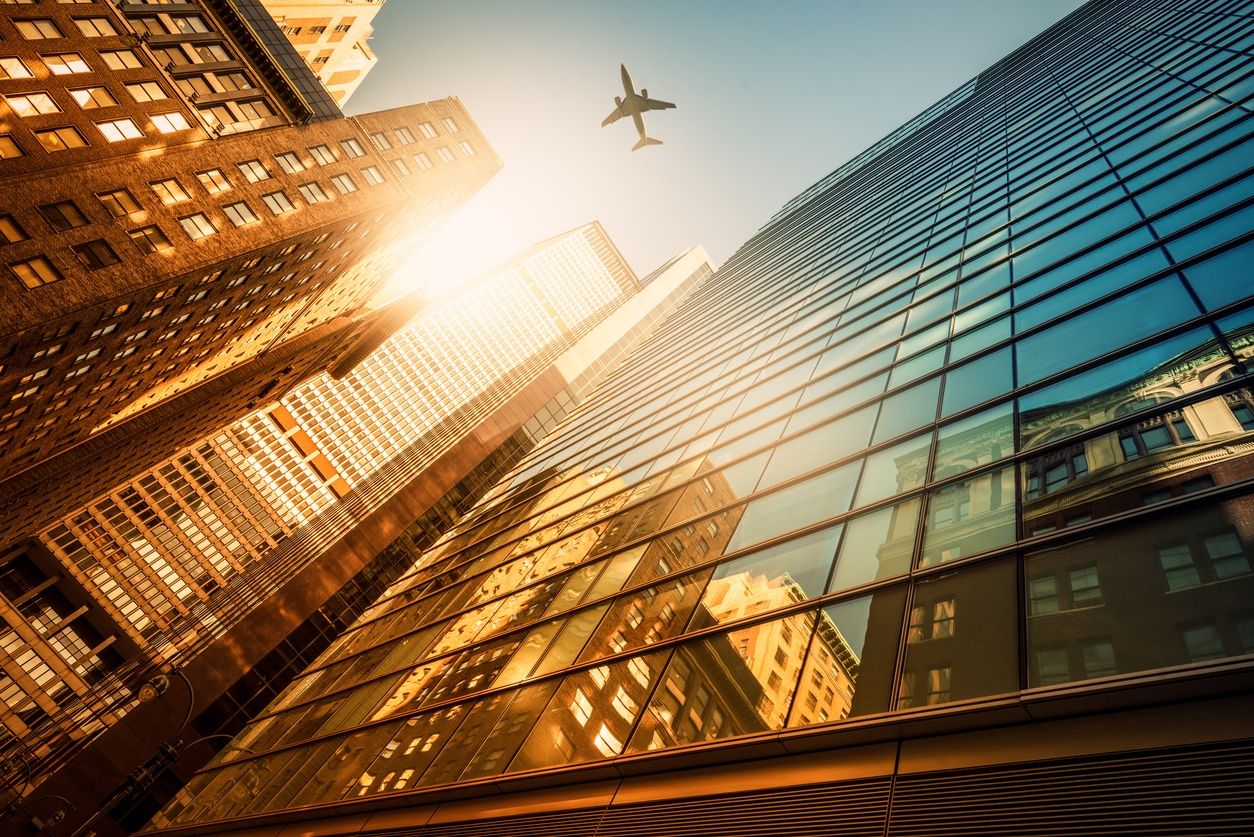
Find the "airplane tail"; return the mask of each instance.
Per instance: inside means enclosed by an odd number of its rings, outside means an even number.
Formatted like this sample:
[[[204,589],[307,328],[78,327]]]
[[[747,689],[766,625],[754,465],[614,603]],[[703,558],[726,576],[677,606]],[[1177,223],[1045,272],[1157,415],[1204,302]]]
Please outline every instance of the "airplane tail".
[[[661,140],[650,138],[646,136],[642,138],[633,146],[632,151],[638,150],[648,145],[659,145],[663,144]]]

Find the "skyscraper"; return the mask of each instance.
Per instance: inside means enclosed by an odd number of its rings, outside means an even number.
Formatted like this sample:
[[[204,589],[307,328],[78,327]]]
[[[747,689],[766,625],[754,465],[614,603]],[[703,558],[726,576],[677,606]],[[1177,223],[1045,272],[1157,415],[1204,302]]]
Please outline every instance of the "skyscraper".
[[[458,100],[450,99],[346,119],[259,4],[234,0],[199,0],[175,4],[4,4],[0,16],[0,91],[7,115],[0,131],[0,320],[0,499],[6,543],[43,526],[116,482],[256,408],[321,369],[343,367],[339,356],[361,357],[381,341],[378,324],[404,320],[368,305],[398,258],[492,176],[501,164]]]
[[[1243,2],[1091,2],[790,202],[547,442],[534,451],[219,756],[153,824],[160,834],[654,835],[1249,833],[1254,657],[1254,517],[1251,502],[1251,219],[1250,16]]]
[[[368,43],[372,33],[372,21],[383,5],[384,0],[261,0],[300,55],[311,67],[338,105],[342,107],[378,61]]]
[[[599,224],[591,223],[537,245],[446,301],[433,303],[341,378],[320,374],[279,401],[110,489],[26,543],[0,555],[0,592],[13,606],[2,623],[7,633],[23,638],[4,694],[5,756],[30,766],[40,794],[65,795],[83,813],[115,795],[119,810],[142,802],[144,782],[121,780],[138,765],[156,780],[172,752],[158,747],[174,733],[158,717],[149,725],[133,694],[139,684],[173,665],[182,669],[173,697],[188,702],[181,741],[235,730],[280,689],[335,637],[327,628],[342,629],[413,562],[411,550],[431,544],[427,532],[440,520],[454,520],[466,497],[481,494],[582,396],[594,378],[713,271],[703,251],[691,252],[656,273],[644,289]]]

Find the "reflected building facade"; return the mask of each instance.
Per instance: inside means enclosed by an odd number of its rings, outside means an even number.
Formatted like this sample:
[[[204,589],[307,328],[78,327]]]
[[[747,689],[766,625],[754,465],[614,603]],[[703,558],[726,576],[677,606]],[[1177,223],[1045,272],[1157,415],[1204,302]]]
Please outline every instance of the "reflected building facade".
[[[1146,3],[1092,1],[789,203],[571,417],[429,550],[149,826],[158,834],[277,834],[297,823],[319,834],[776,834],[1095,833],[1099,832],[1248,834],[1254,635],[1254,500],[1249,479],[1254,413],[1250,387],[1254,190],[1248,9],[1238,1]]]

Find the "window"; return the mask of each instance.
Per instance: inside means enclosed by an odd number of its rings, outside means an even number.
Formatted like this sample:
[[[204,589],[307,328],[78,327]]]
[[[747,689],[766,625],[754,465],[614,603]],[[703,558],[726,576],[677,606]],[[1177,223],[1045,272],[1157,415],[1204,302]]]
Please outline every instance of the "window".
[[[153,182],[149,185],[165,206],[189,200],[190,196],[186,192],[177,179],[172,178]]]
[[[257,100],[237,103],[237,106],[244,120],[259,120],[274,116],[274,111],[266,101],[262,99]]]
[[[217,232],[216,228],[204,213],[194,213],[194,214],[178,218],[179,223],[191,239],[198,240],[212,235]]]
[[[150,254],[171,248],[172,244],[161,229],[157,226],[153,225],[127,231],[130,237],[143,252]]]
[[[903,673],[899,701],[899,705],[903,708],[942,704],[950,701],[951,689],[951,666],[942,666],[919,671],[907,671]]]
[[[1175,412],[1162,416],[1158,416],[1119,431],[1119,442],[1126,459],[1132,459],[1185,443],[1196,441],[1196,437],[1181,413]]]
[[[475,156],[476,153],[472,144],[468,141],[460,141],[459,146],[463,152],[464,156],[468,157]]]
[[[442,162],[449,163],[454,161],[455,157],[452,151],[448,147],[442,146],[436,149],[436,155]]]
[[[1216,578],[1221,580],[1250,573],[1250,564],[1235,530],[1229,529],[1217,534],[1203,537],[1202,544]]]
[[[250,160],[236,164],[247,181],[253,183],[270,179],[271,175],[267,168],[258,160]]]
[[[396,129],[395,130],[396,136],[401,143],[406,145],[415,143],[416,140],[409,128],[401,127]]]
[[[47,152],[54,152],[88,146],[87,141],[77,129],[71,126],[39,131],[34,132],[36,137]]]
[[[1248,574],[1251,570],[1249,560],[1235,529],[1229,528],[1200,536],[1199,550],[1189,542],[1176,542],[1155,547],[1168,591],[1175,591]]]
[[[90,18],[77,18],[73,21],[84,37],[105,37],[117,35],[117,31],[109,20],[105,18],[92,17]]]
[[[95,196],[113,217],[121,217],[130,213],[141,211],[141,207],[130,192],[126,188],[99,193]]]
[[[375,132],[370,134],[370,138],[378,150],[387,150],[392,147],[390,142],[383,132]]]
[[[437,132],[431,122],[423,122],[418,125],[421,134],[428,139],[432,139],[437,136]]]
[[[1043,686],[1070,682],[1072,678],[1066,647],[1039,648],[1035,652],[1037,668],[1037,676],[1036,685]]]
[[[1084,607],[1102,603],[1103,600],[1096,563],[1082,567],[1069,569],[1067,574],[1072,607]]]
[[[136,53],[130,50],[118,50],[116,51],[102,52],[101,56],[108,68],[112,70],[135,69],[144,66]],[[84,69],[77,72],[87,71]]]
[[[117,101],[106,87],[91,87],[68,91],[79,106],[84,109],[91,109],[118,105]]]
[[[570,705],[570,711],[580,725],[586,725],[592,714],[592,704],[588,698],[581,689],[576,689]]]
[[[1178,626],[1179,631],[1185,648],[1186,654],[1190,662],[1198,662],[1226,657],[1217,623],[1213,618]]]
[[[356,158],[364,156],[365,152],[356,139],[351,138],[341,141],[341,145],[349,158]]]
[[[113,143],[141,137],[143,133],[130,117],[95,123],[98,129],[108,142]]]
[[[61,275],[54,265],[44,256],[35,256],[35,257],[9,264],[10,269],[26,287],[31,289],[57,281],[61,279]]]
[[[418,152],[413,158],[420,168],[426,170],[433,168],[434,164],[427,153],[423,152]]]
[[[452,117],[442,117],[442,123],[447,131],[454,134],[460,130],[458,125]]]
[[[292,152],[283,152],[275,155],[275,158],[284,172],[291,174],[302,172],[305,168],[296,154]]]
[[[232,186],[223,171],[218,168],[211,169],[196,173],[197,178],[205,190],[210,194],[216,194],[230,190]]]
[[[226,216],[234,226],[239,227],[258,222],[259,219],[245,202],[241,201],[236,203],[230,204],[223,207],[223,211]]]
[[[952,596],[936,601],[917,604],[912,608],[908,638],[908,642],[915,642],[952,637],[955,633],[956,623],[956,600]]]
[[[168,98],[164,89],[155,81],[130,82],[125,85],[128,92],[136,102],[147,102],[161,100]]]
[[[1110,676],[1118,673],[1113,645],[1109,638],[1099,638],[1085,641],[1080,644],[1085,677],[1090,679],[1100,677]]]
[[[403,159],[398,158],[392,161],[393,166],[398,173],[402,175],[409,175],[410,171]]]
[[[12,215],[0,215],[0,243],[14,243],[20,241],[27,240],[29,236],[13,217]]]
[[[175,28],[178,33],[191,34],[203,34],[211,31],[202,18],[196,15],[184,15],[171,18]]]
[[[362,175],[368,185],[377,185],[385,180],[376,167],[369,166],[361,170]]]
[[[315,146],[308,149],[316,164],[322,166],[333,164],[336,160],[335,154],[330,147],[324,144]]]
[[[331,182],[340,194],[348,194],[357,191],[358,188],[354,182],[348,174],[340,174],[331,178]]]
[[[278,215],[293,211],[295,207],[283,191],[270,193],[262,196],[263,201],[274,215]]]
[[[41,56],[52,75],[66,75],[90,72],[89,67],[79,53],[60,53]]]
[[[1083,443],[1054,451],[1025,463],[1026,477],[1025,498],[1029,500],[1036,499],[1050,492],[1058,490],[1087,475],[1087,461]]]
[[[32,73],[21,59],[16,57],[0,57],[0,79],[9,79],[32,78]]]
[[[311,204],[323,202],[330,200],[330,198],[318,183],[314,182],[299,185],[298,189],[305,200]]]
[[[1033,616],[1059,612],[1061,609],[1056,577],[1053,573],[1049,573],[1031,578],[1028,583],[1029,589],[1029,614]]]
[[[154,126],[160,133],[165,134],[173,133],[179,131],[191,129],[191,125],[183,114],[179,112],[172,112],[165,114],[160,114],[152,115],[151,119]]]
[[[46,92],[34,92],[18,95],[10,95],[5,97],[6,101],[11,109],[20,116],[26,117],[61,112],[54,100]]]
[[[76,245],[71,248],[81,263],[90,270],[96,270],[119,263],[121,261],[108,243],[101,238]]]
[[[52,19],[27,19],[13,21],[14,26],[22,37],[28,40],[53,39],[65,37]]]
[[[88,220],[74,202],[69,200],[40,205],[37,209],[45,220],[54,231],[61,232],[88,224]]]

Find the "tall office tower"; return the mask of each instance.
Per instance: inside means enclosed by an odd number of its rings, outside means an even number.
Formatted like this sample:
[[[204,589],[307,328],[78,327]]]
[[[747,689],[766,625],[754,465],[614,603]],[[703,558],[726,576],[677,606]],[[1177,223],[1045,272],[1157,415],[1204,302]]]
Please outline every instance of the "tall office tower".
[[[380,324],[398,325],[404,314],[371,312],[366,305],[400,256],[491,177],[501,164],[458,100],[449,99],[345,119],[263,8],[242,0],[199,0],[174,4],[109,3],[5,4],[0,8],[0,90],[6,114],[0,130],[0,411],[0,506],[6,542],[41,528],[110,486],[251,411],[321,369],[342,368],[341,356],[361,357],[381,341]]]
[[[178,785],[162,771],[172,751],[157,748],[173,731],[153,707],[135,706],[133,689],[160,669],[179,665],[190,695],[176,682],[174,698],[189,701],[181,741],[237,730],[256,711],[335,637],[324,628],[327,608],[341,630],[411,563],[414,545],[428,545],[414,518],[449,513],[433,504],[455,504],[482,493],[588,388],[590,381],[713,271],[703,250],[684,255],[641,286],[599,224],[593,223],[541,243],[449,300],[424,312],[343,377],[317,376],[280,401],[130,479],[0,558],[7,600],[19,604],[4,618],[8,629],[26,637],[20,671],[5,691],[6,754],[29,764],[42,783],[32,795],[64,795],[84,817],[108,798],[120,824],[137,826],[130,809],[146,806],[143,784],[122,782],[136,765],[163,779],[164,802]],[[59,630],[44,638],[31,622],[59,619]],[[551,415],[547,427],[535,428],[538,413]],[[252,669],[261,662],[267,678],[259,683]]]
[[[1254,549],[1251,257],[1251,67],[1243,48],[1254,33],[1246,3],[1091,2],[826,179],[771,220],[562,427],[441,540],[153,822],[159,834],[631,835],[1248,834],[1251,830]]]
[[[378,61],[367,42],[373,33],[372,22],[385,0],[259,0],[273,17],[303,60],[307,62],[339,106],[343,106]]]

